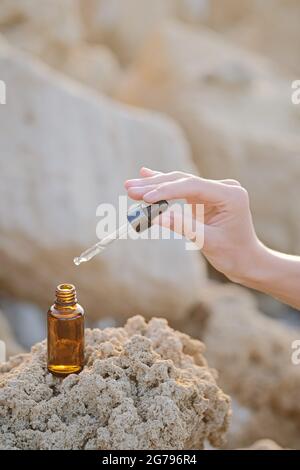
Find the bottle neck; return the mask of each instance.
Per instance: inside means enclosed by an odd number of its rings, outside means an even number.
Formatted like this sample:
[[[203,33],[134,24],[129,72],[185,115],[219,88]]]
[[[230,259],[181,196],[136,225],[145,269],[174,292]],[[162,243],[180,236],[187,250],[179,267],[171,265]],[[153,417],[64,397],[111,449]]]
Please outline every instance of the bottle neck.
[[[77,302],[76,291],[75,287],[71,284],[60,284],[56,289],[56,299],[55,304],[59,306],[72,306],[76,304]]]

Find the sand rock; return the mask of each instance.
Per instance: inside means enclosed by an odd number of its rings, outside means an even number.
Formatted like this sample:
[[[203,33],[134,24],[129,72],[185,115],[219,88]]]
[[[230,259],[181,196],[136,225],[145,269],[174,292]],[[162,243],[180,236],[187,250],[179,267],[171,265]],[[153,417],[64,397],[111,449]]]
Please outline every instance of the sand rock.
[[[79,0],[43,0],[42,2],[38,0],[2,0],[0,11],[0,24],[1,28],[4,33],[17,33],[18,29],[26,27],[27,35],[29,41],[31,33],[33,38],[37,34],[42,38],[59,43],[61,45],[73,45],[81,40],[83,32],[80,15]]]
[[[218,447],[222,442],[228,425],[229,399],[216,385],[214,374],[208,367],[202,355],[203,344],[169,328],[164,319],[153,319],[147,324],[141,316],[129,319],[124,328],[86,330],[86,366],[78,376],[71,375],[63,380],[55,378],[46,371],[46,343],[37,344],[30,354],[14,358],[7,364],[0,366],[0,449],[196,449],[203,448],[205,438]]]
[[[203,176],[214,178],[235,178],[240,180],[250,192],[252,206],[258,231],[262,239],[273,247],[291,252],[300,250],[299,234],[300,230],[298,208],[290,202],[300,198],[298,181],[300,170],[299,108],[291,104],[291,80],[280,74],[268,61],[225,42],[224,38],[206,29],[196,31],[179,23],[168,22],[151,39],[125,78],[117,96],[126,103],[160,110],[176,118],[185,130],[193,149],[194,158]]]
[[[256,442],[246,449],[243,450],[283,450],[277,443],[269,439],[263,439]]]
[[[114,89],[120,77],[121,70],[118,61],[113,53],[106,46],[87,44],[84,40],[84,33],[80,15],[79,0],[66,0],[60,1],[57,7],[47,0],[41,3],[34,0],[25,0],[25,2],[18,2],[14,0],[0,7],[0,26],[2,22],[2,31],[8,41],[13,45],[40,58],[48,64],[66,74],[104,93],[110,94]]]
[[[18,344],[7,319],[6,318],[4,314],[0,310],[0,341],[4,342],[5,344],[5,348],[6,358],[10,358],[9,357],[20,353],[23,352],[23,348]]]
[[[42,2],[35,0],[20,1],[16,0],[4,0],[0,6],[0,24],[2,35],[15,47],[38,57],[48,64],[76,78],[105,92],[108,87],[107,81],[113,78],[114,58],[108,51],[104,52],[100,47],[95,49],[83,44],[83,28],[80,16],[79,0],[46,0]],[[99,77],[100,72],[104,72],[106,66],[105,78]],[[104,85],[102,89],[100,84]],[[97,77],[97,85],[95,82]]]
[[[232,39],[242,45],[266,55],[292,72],[296,73],[300,71],[299,50],[297,46],[300,40],[299,29],[299,24],[300,6],[297,0],[261,0],[254,2],[246,2],[253,4],[251,8],[238,18],[232,18],[233,21],[227,22],[227,27],[222,29],[225,34]],[[215,24],[212,26],[219,29],[219,25]],[[240,4],[245,4],[245,2],[240,2]],[[267,23],[268,27],[264,27]]]
[[[131,60],[135,57],[145,40],[163,20],[175,14],[176,8],[176,1],[172,0],[153,0],[150,2],[146,0],[81,0],[83,21],[85,25],[87,38],[93,42],[97,41],[105,43],[115,51],[120,59],[125,63]]]
[[[299,421],[290,419],[285,416],[275,413],[273,409],[263,408],[256,410],[252,409],[248,409],[247,418],[243,420],[238,429],[236,428],[235,424],[236,420],[235,411],[233,411],[231,422],[226,441],[226,449],[247,448],[251,446],[254,441],[259,440],[264,440],[266,436],[276,442],[282,447],[286,449],[294,449],[299,450],[300,446],[299,442],[300,430]]]
[[[66,32],[66,37],[60,37],[55,33],[56,29],[52,28],[48,31],[48,24],[41,28],[40,25],[40,16],[30,10],[26,11],[26,20],[19,22],[15,25],[10,23],[8,17],[7,20],[8,25],[1,30],[8,41],[13,45],[40,58],[49,65],[95,89],[101,92],[109,94],[114,90],[117,82],[120,78],[121,69],[117,59],[110,49],[102,45],[94,45],[85,43],[82,33],[79,28],[73,39],[67,33],[71,26],[69,24],[72,19],[72,14],[77,20],[79,26],[80,20],[77,1],[77,17],[76,14],[76,9],[73,11],[71,2],[63,3],[62,1],[63,13],[60,18],[62,32]],[[42,17],[45,15],[44,8],[47,7],[47,1],[36,7]],[[67,15],[67,7],[70,8],[70,15]],[[57,29],[57,20],[55,23]],[[55,17],[51,20],[55,21]]]
[[[299,404],[300,374],[299,366],[292,364],[292,345],[293,341],[300,338],[300,329],[291,328],[261,314],[257,309],[253,298],[242,289],[235,286],[214,286],[206,289],[202,294],[203,303],[210,311],[210,315],[205,324],[201,338],[206,344],[208,362],[220,372],[220,383],[225,392],[233,396],[238,402],[252,410],[252,413],[245,417],[243,426],[230,435],[229,444],[231,448],[240,447],[247,445],[257,439],[267,437],[273,439],[281,445],[292,448],[300,446],[300,408]],[[235,420],[235,411],[233,411],[233,427]]]
[[[70,46],[62,43],[58,43],[41,31],[36,31],[31,24],[23,23],[15,27],[11,26],[1,30],[7,41],[15,47],[40,58],[45,62],[54,67],[61,67],[65,62]]]
[[[1,150],[0,163],[1,181],[0,216],[1,220],[0,283],[7,293],[38,303],[45,309],[52,302],[55,286],[61,282],[73,282],[77,288],[79,298],[90,318],[112,315],[130,316],[134,313],[152,314],[168,316],[174,320],[184,317],[187,310],[199,300],[199,287],[205,280],[205,270],[197,252],[186,251],[184,240],[124,240],[117,242],[94,260],[76,268],[72,258],[96,241],[96,226],[100,219],[95,215],[99,203],[113,203],[117,211],[126,217],[126,197],[124,211],[118,211],[119,195],[126,195],[123,182],[137,173],[142,164],[168,170],[175,168],[195,170],[190,160],[188,146],[179,129],[173,122],[150,113],[131,110],[84,88],[32,60],[7,48],[3,50],[0,58],[1,78],[9,84],[7,104],[0,109],[0,130]]]
[[[251,6],[237,0],[224,0],[225,7],[220,8],[220,0],[154,0],[150,2],[146,0],[81,0],[81,9],[83,21],[86,29],[86,37],[92,42],[103,42],[113,49],[123,62],[131,62],[139,53],[143,45],[148,38],[161,24],[164,20],[177,18],[183,21],[197,26],[202,24],[206,24],[216,29],[233,27],[237,22],[248,17],[251,13],[256,11],[255,5]]]
[[[121,76],[121,68],[115,56],[107,47],[94,45],[95,46],[83,45],[79,47],[71,48],[66,55],[65,60],[59,64],[59,68],[68,75],[97,90],[106,94],[110,94],[114,91]]]
[[[221,6],[219,0],[209,0],[205,1],[197,0],[179,0],[177,17],[196,26],[207,25],[228,38],[232,39],[235,43],[265,55],[284,67],[289,69],[293,74],[300,71],[299,51],[296,45],[300,43],[299,28],[300,5],[298,0],[257,0],[253,1],[223,0]]]

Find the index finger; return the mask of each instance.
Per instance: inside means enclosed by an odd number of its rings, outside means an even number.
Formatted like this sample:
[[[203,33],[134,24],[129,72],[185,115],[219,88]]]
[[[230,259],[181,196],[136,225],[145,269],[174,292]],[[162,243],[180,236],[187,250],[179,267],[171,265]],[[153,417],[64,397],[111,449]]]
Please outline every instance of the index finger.
[[[143,196],[144,201],[150,203],[154,203],[160,200],[168,200],[177,199],[196,198],[203,202],[207,202],[216,204],[224,202],[228,193],[228,188],[223,184],[217,181],[208,180],[198,177],[189,177],[173,181],[168,182],[158,185],[156,189],[150,191]]]
[[[153,184],[157,184],[157,185],[165,182],[172,181],[186,177],[191,176],[189,175],[179,171],[174,171],[172,172],[166,173],[158,172],[151,176],[140,178],[128,180],[125,183],[125,188],[128,189],[132,187],[140,187],[149,185]]]

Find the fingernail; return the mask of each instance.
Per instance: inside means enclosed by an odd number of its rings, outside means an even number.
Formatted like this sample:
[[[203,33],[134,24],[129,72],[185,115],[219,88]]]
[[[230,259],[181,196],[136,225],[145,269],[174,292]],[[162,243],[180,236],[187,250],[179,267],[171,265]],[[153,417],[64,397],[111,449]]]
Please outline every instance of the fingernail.
[[[125,187],[128,188],[134,186],[136,183],[132,180],[127,180],[125,183]]]
[[[129,188],[128,188],[130,192],[138,192],[144,189],[140,187],[131,187]]]

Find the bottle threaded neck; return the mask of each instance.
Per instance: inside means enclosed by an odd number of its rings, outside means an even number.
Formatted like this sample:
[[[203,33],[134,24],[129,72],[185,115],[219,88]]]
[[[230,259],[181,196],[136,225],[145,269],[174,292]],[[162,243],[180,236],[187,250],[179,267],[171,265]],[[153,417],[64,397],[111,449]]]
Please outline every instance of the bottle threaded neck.
[[[77,303],[76,290],[74,285],[65,283],[66,284],[61,284],[57,286],[56,291],[56,303],[59,305],[72,305]]]

